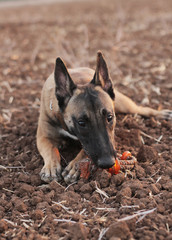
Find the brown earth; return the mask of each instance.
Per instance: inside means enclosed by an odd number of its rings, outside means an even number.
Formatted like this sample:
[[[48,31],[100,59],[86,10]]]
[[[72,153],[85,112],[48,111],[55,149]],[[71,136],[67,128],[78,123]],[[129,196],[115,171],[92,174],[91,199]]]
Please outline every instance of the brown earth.
[[[172,239],[172,150],[171,121],[159,121],[153,118],[147,119],[141,117],[121,114],[117,116],[116,139],[118,153],[128,150],[138,157],[138,163],[133,171],[112,176],[106,171],[98,171],[88,180],[80,180],[71,186],[67,187],[64,182],[46,184],[41,181],[39,175],[43,162],[36,148],[35,138],[40,101],[40,92],[46,78],[53,70],[55,58],[61,55],[68,67],[89,66],[95,68],[96,51],[101,49],[106,57],[112,78],[118,89],[134,99],[139,104],[148,104],[156,109],[167,108],[171,109],[172,101],[172,0],[161,0],[143,1],[133,0],[127,1],[108,0],[104,1],[91,1],[7,8],[0,8],[0,119],[0,239],[97,239],[145,239]],[[77,147],[72,146],[61,153],[65,160],[70,160],[77,153]]]

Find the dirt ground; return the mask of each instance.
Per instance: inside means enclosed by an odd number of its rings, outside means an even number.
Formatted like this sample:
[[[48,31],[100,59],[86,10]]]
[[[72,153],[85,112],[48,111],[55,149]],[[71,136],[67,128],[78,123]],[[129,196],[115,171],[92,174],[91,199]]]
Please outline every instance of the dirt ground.
[[[35,138],[39,111],[41,89],[45,80],[53,70],[56,57],[61,56],[69,67],[89,66],[95,69],[96,52],[100,49],[104,54],[107,61],[112,78],[118,89],[129,96],[139,104],[149,105],[157,109],[165,108],[172,109],[172,0],[166,0],[132,0],[128,1],[106,0],[100,1],[75,2],[71,3],[55,3],[47,5],[27,6],[0,9],[0,153],[0,239],[25,239],[29,240],[54,239],[93,239],[97,240],[106,239],[114,240],[127,239],[142,239],[146,240],[163,239],[172,240],[172,145],[171,122],[166,120],[148,119],[137,116],[117,114],[116,139],[117,151],[121,153],[129,149],[138,159],[138,163],[133,171],[119,174],[111,177],[107,171],[98,171],[88,180],[81,179],[75,184],[68,186],[62,181],[61,183],[53,182],[46,184],[40,180],[39,173],[43,165],[43,161],[37,151]],[[77,151],[77,146],[71,145],[61,153],[65,162],[71,160]]]

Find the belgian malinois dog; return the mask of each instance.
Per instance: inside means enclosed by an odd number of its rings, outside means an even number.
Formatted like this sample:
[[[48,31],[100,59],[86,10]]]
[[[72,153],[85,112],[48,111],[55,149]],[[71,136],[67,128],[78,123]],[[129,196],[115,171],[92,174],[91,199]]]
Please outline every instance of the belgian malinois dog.
[[[105,169],[112,167],[114,165],[116,154],[114,142],[114,130],[116,122],[115,112],[138,114],[148,117],[153,116],[160,118],[166,118],[168,119],[172,117],[172,111],[166,110],[158,111],[148,107],[137,106],[132,100],[119,92],[115,89],[109,75],[107,65],[101,52],[97,52],[97,64],[95,72],[89,68],[68,69],[60,58],[56,58],[55,69],[53,74],[49,76],[45,83],[42,91],[40,113],[37,134],[37,146],[40,153],[44,160],[44,166],[41,171],[40,175],[42,180],[48,182],[54,179],[58,181],[63,177],[66,183],[74,182],[79,177],[78,162],[87,157],[91,158],[96,166]],[[70,138],[81,143],[82,149],[75,158],[68,164],[66,168],[62,171],[60,154],[58,149],[62,139]]]

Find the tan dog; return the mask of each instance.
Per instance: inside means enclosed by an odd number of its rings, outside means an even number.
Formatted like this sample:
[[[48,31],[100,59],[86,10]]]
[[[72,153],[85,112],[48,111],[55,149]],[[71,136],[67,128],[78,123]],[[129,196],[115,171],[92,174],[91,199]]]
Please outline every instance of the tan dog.
[[[37,146],[40,153],[44,160],[44,166],[40,174],[42,180],[48,182],[54,179],[58,181],[63,177],[67,184],[74,181],[79,177],[78,162],[88,156],[98,167],[105,168],[110,168],[114,163],[116,154],[114,146],[114,130],[116,122],[115,112],[138,114],[148,117],[153,116],[160,118],[170,119],[172,116],[172,111],[166,110],[158,111],[151,108],[138,106],[130,99],[116,90],[114,88],[108,72],[107,65],[100,51],[97,55],[97,65],[95,73],[92,69],[87,68],[67,69],[60,58],[56,59],[55,71],[46,81],[42,90],[40,114],[37,133]],[[75,159],[70,162],[66,168],[62,172],[60,155],[58,149],[62,140],[70,138],[75,141],[79,141],[83,148],[78,154]]]

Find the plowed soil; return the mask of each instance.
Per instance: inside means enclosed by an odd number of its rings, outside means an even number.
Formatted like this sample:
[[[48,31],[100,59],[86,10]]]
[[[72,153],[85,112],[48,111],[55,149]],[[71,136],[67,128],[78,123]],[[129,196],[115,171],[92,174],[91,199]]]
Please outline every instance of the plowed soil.
[[[45,239],[93,239],[97,240],[104,239],[116,240],[125,239],[142,239],[146,240],[163,239],[172,240],[172,140],[171,121],[143,118],[139,116],[125,115],[121,114],[117,115],[116,138],[117,151],[121,153],[129,149],[138,159],[138,163],[133,171],[112,176],[105,170],[97,172],[87,180],[81,179],[76,183],[68,187],[64,182],[46,184],[40,180],[39,173],[44,163],[37,150],[35,138],[39,111],[41,89],[45,80],[53,70],[56,57],[61,56],[68,67],[88,66],[95,68],[97,50],[102,50],[107,61],[112,78],[118,89],[130,97],[139,104],[148,105],[157,109],[172,109],[172,0],[130,1],[106,0],[96,1],[45,4],[33,6],[25,6],[8,8],[0,7],[0,152],[0,239],[33,239],[38,240]],[[70,144],[70,148],[66,147],[61,154],[65,162],[71,160],[77,152],[78,147]]]

